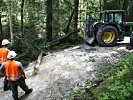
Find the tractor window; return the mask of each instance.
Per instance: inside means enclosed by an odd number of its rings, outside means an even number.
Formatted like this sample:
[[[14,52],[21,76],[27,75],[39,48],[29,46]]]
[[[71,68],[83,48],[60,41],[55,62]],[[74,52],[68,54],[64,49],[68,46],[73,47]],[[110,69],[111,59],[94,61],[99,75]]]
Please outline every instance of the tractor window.
[[[109,15],[109,22],[113,22],[113,14],[111,12]]]
[[[115,16],[115,22],[119,23],[120,25],[122,22],[122,13],[116,13]]]

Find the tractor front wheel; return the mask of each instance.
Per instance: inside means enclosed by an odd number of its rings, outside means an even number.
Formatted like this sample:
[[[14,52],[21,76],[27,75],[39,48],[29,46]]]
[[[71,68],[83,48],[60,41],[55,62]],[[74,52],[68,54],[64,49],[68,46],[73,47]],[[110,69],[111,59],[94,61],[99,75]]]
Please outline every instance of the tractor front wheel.
[[[118,32],[116,28],[112,26],[107,26],[100,28],[97,32],[96,37],[98,44],[102,46],[114,46],[115,45],[118,38]]]

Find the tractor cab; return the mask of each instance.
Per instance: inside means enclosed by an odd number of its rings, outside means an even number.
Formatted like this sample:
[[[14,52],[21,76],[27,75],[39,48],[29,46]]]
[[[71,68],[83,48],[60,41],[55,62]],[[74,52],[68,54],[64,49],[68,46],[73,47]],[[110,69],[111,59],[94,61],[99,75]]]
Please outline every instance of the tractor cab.
[[[105,22],[108,23],[112,23],[123,24],[124,15],[125,11],[123,10],[107,10],[105,11],[101,11],[100,14],[100,20],[98,21],[105,23]]]

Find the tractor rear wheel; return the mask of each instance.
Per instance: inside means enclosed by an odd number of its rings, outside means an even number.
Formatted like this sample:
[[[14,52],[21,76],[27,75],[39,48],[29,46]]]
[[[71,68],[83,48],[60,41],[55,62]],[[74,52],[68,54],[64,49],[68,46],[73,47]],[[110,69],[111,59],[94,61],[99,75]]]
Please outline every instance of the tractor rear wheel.
[[[96,37],[98,44],[102,46],[114,46],[115,45],[118,38],[118,32],[116,28],[112,26],[107,26],[100,28],[97,32]]]
[[[133,30],[130,36],[130,43],[133,47]]]

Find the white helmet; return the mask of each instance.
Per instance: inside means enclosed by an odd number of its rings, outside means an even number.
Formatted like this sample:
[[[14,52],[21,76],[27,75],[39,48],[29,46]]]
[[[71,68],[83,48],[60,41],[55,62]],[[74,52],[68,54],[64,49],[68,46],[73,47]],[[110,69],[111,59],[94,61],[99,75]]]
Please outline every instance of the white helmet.
[[[2,42],[2,45],[6,45],[11,43],[6,39],[5,38]]]
[[[7,57],[9,59],[15,58],[17,54],[16,55],[15,51],[9,51]]]

